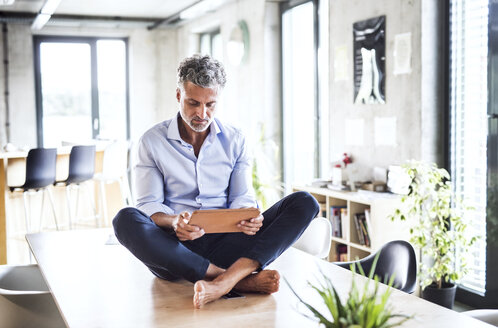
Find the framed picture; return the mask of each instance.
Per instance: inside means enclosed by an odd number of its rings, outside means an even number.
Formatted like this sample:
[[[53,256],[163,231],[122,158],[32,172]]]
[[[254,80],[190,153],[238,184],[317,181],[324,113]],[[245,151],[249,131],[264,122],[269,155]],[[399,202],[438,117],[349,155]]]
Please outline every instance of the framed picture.
[[[354,104],[385,104],[385,24],[386,16],[380,16],[378,17],[353,23],[353,35],[354,45],[353,49],[354,73]]]

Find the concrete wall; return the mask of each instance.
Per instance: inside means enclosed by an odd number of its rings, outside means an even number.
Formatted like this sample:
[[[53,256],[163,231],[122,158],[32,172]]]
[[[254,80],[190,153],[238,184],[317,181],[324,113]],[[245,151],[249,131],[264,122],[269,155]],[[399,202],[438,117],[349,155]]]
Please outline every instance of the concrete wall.
[[[386,167],[391,164],[400,164],[409,159],[420,159],[441,162],[441,100],[442,94],[438,91],[441,75],[437,72],[442,66],[439,62],[438,54],[440,41],[437,31],[438,5],[431,1],[424,1],[424,12],[421,0],[380,0],[376,1],[360,0],[338,0],[330,2],[330,150],[332,161],[344,152],[352,153],[356,179],[370,179],[372,175],[372,167],[377,166]],[[367,105],[363,104],[353,104],[354,91],[353,84],[353,40],[352,23],[381,15],[386,15],[386,79],[385,88],[386,104]],[[411,62],[411,74],[393,75],[393,52],[395,34],[411,33],[411,47],[412,51]],[[375,118],[388,118],[396,124],[394,145],[376,145],[375,136],[383,131],[375,131]],[[346,45],[348,62],[347,80],[335,81],[334,71],[335,49]],[[352,143],[347,137],[346,125],[355,127],[362,139]]]
[[[279,31],[279,17],[278,4],[267,2],[263,0],[240,0],[229,3],[215,12],[204,16],[178,29],[178,61],[198,51],[198,33],[219,26],[222,36],[224,53],[223,60],[228,76],[227,84],[223,93],[222,107],[218,109],[218,116],[233,125],[242,129],[250,142],[256,141],[260,134],[261,124],[265,126],[265,135],[275,142],[279,142],[280,120],[280,109],[279,88],[280,78]],[[232,28],[241,20],[245,20],[248,26],[250,40],[249,54],[246,61],[238,66],[231,65],[226,52],[226,47]]]
[[[329,3],[330,36],[329,55],[329,116],[330,122],[324,135],[330,135],[329,142],[330,157],[325,163],[333,161],[344,152],[352,153],[358,179],[370,179],[373,165],[385,167],[391,164],[399,164],[408,159],[423,159],[442,163],[442,111],[441,38],[437,31],[442,23],[438,21],[439,4],[431,0],[334,0]],[[129,37],[130,61],[130,100],[132,140],[137,140],[144,131],[156,122],[172,117],[179,109],[175,98],[176,80],[176,67],[181,59],[198,51],[198,33],[219,25],[222,36],[226,58],[226,45],[232,29],[240,19],[247,21],[250,37],[250,50],[247,62],[235,67],[227,60],[223,60],[229,77],[218,116],[243,130],[254,147],[263,124],[268,141],[280,144],[281,119],[280,110],[280,51],[278,3],[264,0],[236,0],[213,12],[177,28],[148,31],[144,28],[138,29],[73,28],[47,27],[42,32],[48,34]],[[36,118],[32,48],[32,35],[28,25],[9,25],[10,99],[11,141],[17,145],[31,147],[36,145]],[[386,105],[353,105],[353,50],[352,23],[380,15],[386,15]],[[412,74],[393,75],[393,48],[395,34],[411,32],[412,62]],[[393,118],[396,123],[395,146],[375,145],[375,118]],[[347,46],[347,81],[335,81],[334,63],[336,47]],[[349,145],[346,139],[346,121],[363,119],[363,137],[360,145]],[[5,115],[3,92],[0,92],[0,144],[5,144],[5,133],[3,119]],[[3,67],[0,67],[0,86],[3,90]],[[276,176],[280,165],[273,157]]]
[[[173,74],[171,68],[164,66],[164,61],[159,61],[158,53],[171,54],[176,54],[177,50],[176,33],[172,30],[158,30],[151,32],[143,28],[128,29],[124,28],[107,29],[103,28],[68,28],[47,26],[38,34],[53,35],[111,37],[128,37],[129,44],[130,96],[130,117],[131,139],[136,141],[146,129],[163,117],[162,112],[163,108],[175,106],[174,98],[170,101],[157,96],[165,89],[171,89],[171,86],[165,87],[161,76]],[[20,147],[35,147],[37,143],[36,136],[36,117],[33,50],[33,35],[28,25],[9,24],[8,44],[9,60],[10,115],[11,133],[10,142]],[[5,116],[4,93],[0,92],[0,111],[1,123],[0,144],[5,145]],[[4,67],[0,66],[0,84],[3,91],[4,79]]]

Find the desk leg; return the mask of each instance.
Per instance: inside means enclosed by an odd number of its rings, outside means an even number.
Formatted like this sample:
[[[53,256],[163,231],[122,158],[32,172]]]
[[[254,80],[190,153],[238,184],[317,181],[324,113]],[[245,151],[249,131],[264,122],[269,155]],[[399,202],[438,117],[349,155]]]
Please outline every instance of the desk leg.
[[[6,229],[7,231],[6,222],[6,202],[5,198],[6,188],[6,178],[5,159],[1,158],[0,161],[0,265],[7,263],[7,250]]]

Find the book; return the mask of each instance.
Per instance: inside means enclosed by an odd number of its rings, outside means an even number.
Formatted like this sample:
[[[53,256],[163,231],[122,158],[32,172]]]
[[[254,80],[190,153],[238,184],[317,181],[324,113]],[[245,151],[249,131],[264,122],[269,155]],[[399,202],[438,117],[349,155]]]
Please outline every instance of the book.
[[[366,208],[364,211],[365,217],[365,226],[368,237],[370,244],[369,246],[371,246],[371,226],[372,228],[371,221],[370,208]]]
[[[331,206],[330,209],[330,217],[332,228],[332,236],[336,237],[341,238],[343,237],[342,226],[341,209],[346,208],[343,206]]]
[[[347,255],[347,245],[343,244],[337,244],[336,249],[336,259],[334,260],[343,262],[348,260]]]
[[[361,229],[361,231],[363,235],[364,245],[368,247],[370,247],[370,241],[368,233],[366,227],[366,222],[364,217],[360,217],[358,222]]]
[[[356,213],[354,216],[354,223],[358,238],[359,242],[361,245],[365,245],[365,242],[364,237],[360,223],[361,217],[364,217],[364,213]]]
[[[349,225],[348,212],[347,208],[341,208],[341,217],[342,235],[344,239],[349,234],[349,230],[348,225]]]
[[[325,218],[327,217],[326,208],[326,203],[319,203],[321,216]]]

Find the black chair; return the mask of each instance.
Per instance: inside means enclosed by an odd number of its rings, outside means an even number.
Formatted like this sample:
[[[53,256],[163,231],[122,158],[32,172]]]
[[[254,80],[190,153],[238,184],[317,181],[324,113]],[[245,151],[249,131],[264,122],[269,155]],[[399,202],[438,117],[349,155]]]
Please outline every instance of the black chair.
[[[95,157],[96,147],[93,145],[78,145],[71,148],[69,160],[69,166],[68,177],[62,181],[56,181],[54,185],[64,185],[66,190],[66,196],[69,218],[69,228],[72,229],[73,217],[73,212],[71,206],[71,198],[70,189],[73,188],[77,189],[75,215],[78,211],[78,204],[80,193],[80,188],[83,183],[92,179],[95,172]],[[98,225],[98,217],[96,213],[95,205],[90,192],[89,191],[88,195],[93,211],[97,227]]]
[[[9,186],[10,191],[22,190],[23,194],[25,217],[26,229],[28,233],[31,231],[30,223],[31,211],[28,211],[28,192],[33,190],[37,193],[42,190],[42,198],[40,214],[40,229],[41,226],[45,191],[48,194],[51,205],[56,228],[58,231],[58,226],[54,204],[53,197],[50,189],[48,188],[55,182],[56,172],[56,166],[57,150],[54,148],[36,148],[29,151],[26,160],[26,175],[24,184],[20,186]]]
[[[417,271],[415,251],[411,244],[402,240],[395,240],[387,243],[377,252],[357,261],[347,262],[333,262],[337,265],[350,270],[351,264],[356,263],[361,265],[366,275],[370,274],[369,273],[377,253],[380,253],[374,274],[378,276],[380,282],[388,282],[390,277],[394,275],[393,287],[408,293],[413,293],[416,286]]]

